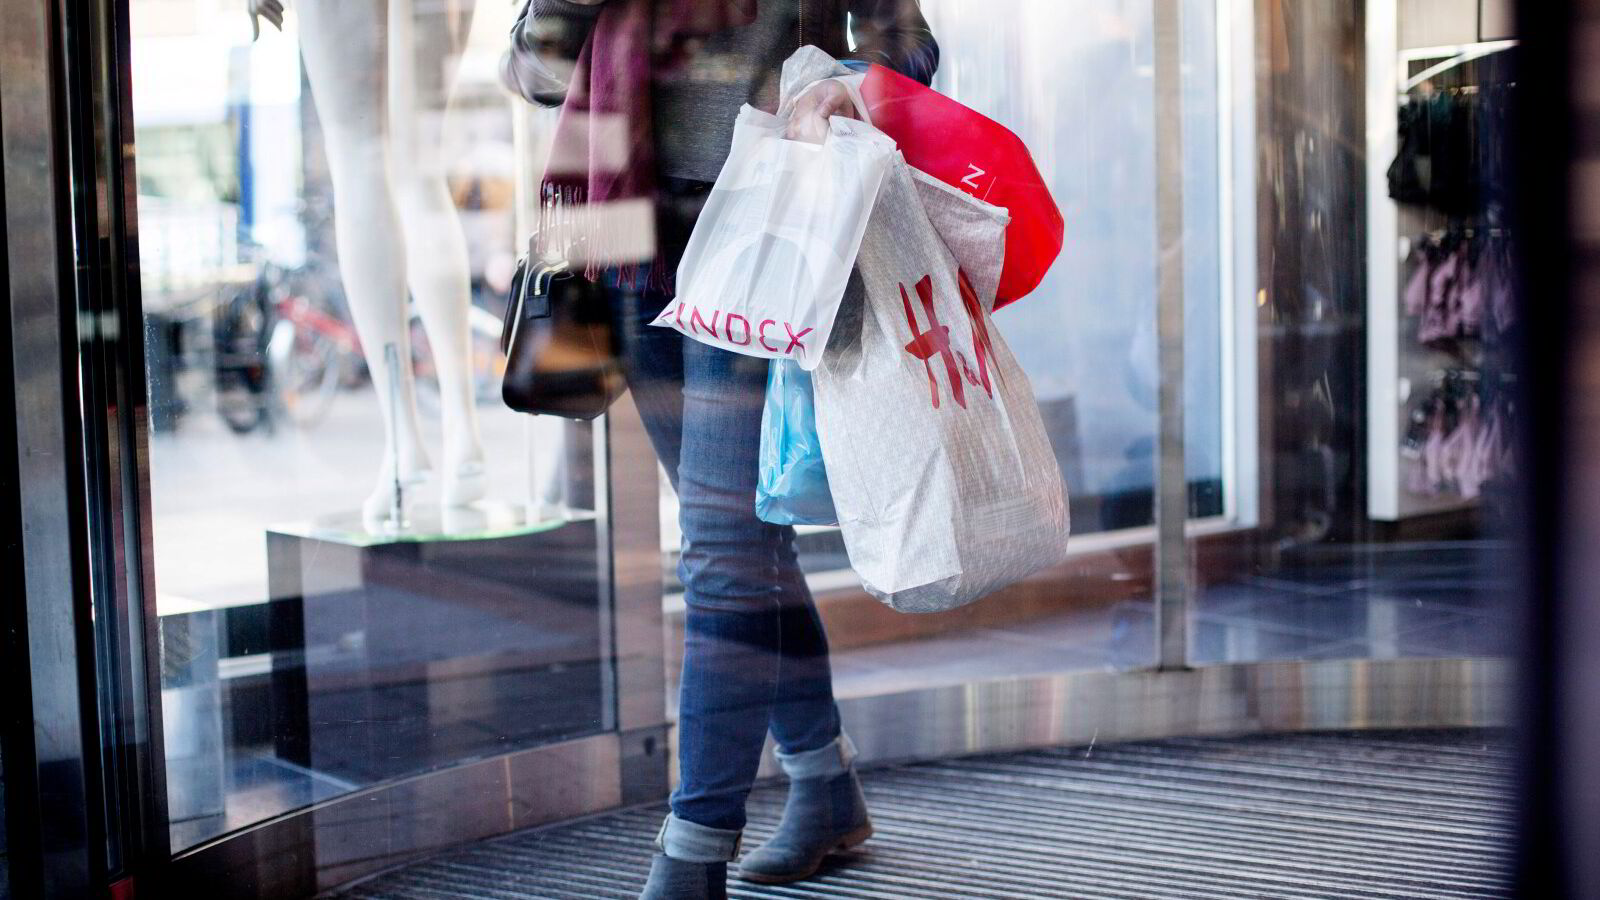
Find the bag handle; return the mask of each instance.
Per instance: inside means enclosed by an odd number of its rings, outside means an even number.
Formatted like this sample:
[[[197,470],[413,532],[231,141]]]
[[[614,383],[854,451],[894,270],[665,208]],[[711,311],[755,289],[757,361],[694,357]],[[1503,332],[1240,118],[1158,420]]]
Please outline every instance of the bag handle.
[[[526,284],[530,262],[526,254],[519,258],[510,285],[499,344],[501,355],[507,355],[520,325],[523,302],[525,298]]]
[[[819,79],[799,90],[787,106],[787,114],[792,115],[795,103],[808,92],[828,81],[837,82],[844,86],[861,121],[871,124],[871,118],[861,90],[861,85],[865,79],[865,75],[853,74]]]

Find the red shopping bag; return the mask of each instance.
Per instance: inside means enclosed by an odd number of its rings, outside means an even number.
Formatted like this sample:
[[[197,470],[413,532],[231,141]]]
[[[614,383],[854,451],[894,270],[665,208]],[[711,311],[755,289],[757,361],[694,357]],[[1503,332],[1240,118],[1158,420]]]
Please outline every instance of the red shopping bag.
[[[1009,129],[953,100],[881,65],[872,64],[861,89],[872,124],[894,139],[910,166],[1009,212],[1012,220],[1007,228],[1004,267],[996,296],[995,309],[1034,291],[1059,254],[1064,240],[1064,220],[1024,143]]]

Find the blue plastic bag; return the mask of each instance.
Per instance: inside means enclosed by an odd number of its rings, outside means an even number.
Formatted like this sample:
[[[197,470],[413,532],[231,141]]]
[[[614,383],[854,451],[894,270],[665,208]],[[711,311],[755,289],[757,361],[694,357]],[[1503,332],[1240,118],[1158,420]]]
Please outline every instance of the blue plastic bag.
[[[811,376],[792,360],[772,360],[763,412],[760,451],[760,467],[756,501],[757,516],[764,521],[782,525],[834,525],[837,519],[816,428]]]

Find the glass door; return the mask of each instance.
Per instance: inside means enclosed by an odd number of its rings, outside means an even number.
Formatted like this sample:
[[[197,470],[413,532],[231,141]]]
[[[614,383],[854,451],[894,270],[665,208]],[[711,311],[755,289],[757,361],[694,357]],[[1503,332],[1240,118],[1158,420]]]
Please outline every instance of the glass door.
[[[1003,679],[1149,667],[1156,662],[1151,547],[1155,537],[1160,349],[1158,345],[1157,153],[1173,123],[1156,123],[1153,72],[1153,5],[1004,0],[979,6],[954,0],[920,0],[920,7],[941,47],[933,88],[1003,123],[1027,144],[1067,223],[1063,253],[1034,293],[996,312],[993,322],[1030,380],[1068,495],[1072,523],[1071,560],[966,609],[910,617],[889,609],[859,586],[838,529],[801,526],[796,546],[830,639],[837,693],[852,701]],[[1223,92],[1215,3],[1185,0],[1180,85],[1185,142],[1178,164],[1185,203],[1180,301],[1186,314],[1184,382],[1188,509],[1202,528],[1222,532],[1248,523],[1254,481],[1239,478],[1238,447],[1254,447],[1253,421],[1238,413],[1232,398],[1235,362],[1254,347],[1253,338],[1232,351],[1234,254],[1255,255],[1249,239],[1234,237],[1254,216],[1236,217],[1234,206],[1254,183],[1234,184],[1230,127],[1252,128],[1254,110],[1238,107]],[[662,519],[669,580],[668,625],[682,619],[682,596],[669,590],[678,545],[673,498],[665,493]]]
[[[1270,51],[1284,64],[1252,74],[1264,117],[1259,128],[1265,203],[1258,303],[1240,308],[1260,330],[1261,495],[1260,527],[1227,556],[1196,549],[1190,660],[1198,664],[1349,660],[1487,660],[1508,658],[1518,508],[1525,472],[1513,449],[1519,428],[1516,355],[1521,333],[1513,269],[1508,124],[1518,97],[1513,67],[1516,42],[1507,8],[1471,0],[1423,5],[1370,0],[1362,11],[1338,2],[1309,6],[1298,16],[1268,4],[1256,29],[1257,57]]]
[[[9,362],[40,376],[18,385],[13,419],[50,440],[17,455],[19,511],[34,513],[17,564],[26,581],[26,700],[56,743],[0,758],[7,805],[36,804],[46,783],[88,799],[60,829],[79,837],[42,875],[73,885],[139,878],[264,897],[308,895],[431,849],[665,795],[683,603],[672,577],[676,513],[630,400],[590,425],[525,419],[498,400],[502,303],[532,217],[530,189],[553,118],[508,99],[496,75],[513,9],[494,4],[292,2],[280,22],[218,0],[106,0],[61,11],[2,0],[30,12],[33,58],[1,61],[10,289]],[[1405,318],[1399,269],[1379,294],[1361,264],[1374,208],[1369,114],[1393,119],[1404,84],[1476,39],[1374,41],[1375,18],[1327,1],[1302,18],[1250,3],[1042,4],[1008,0],[979,13],[953,0],[921,0],[935,31],[952,35],[935,87],[998,118],[1028,141],[1068,220],[1067,251],[1038,293],[994,318],[1030,375],[1073,506],[1070,559],[980,604],[941,615],[903,617],[860,589],[837,531],[804,529],[797,545],[832,641],[843,712],[874,760],[1094,739],[1103,723],[1141,734],[1180,728],[1188,711],[1135,702],[1160,679],[1232,702],[1236,687],[1193,666],[1499,655],[1493,610],[1483,601],[1497,555],[1494,478],[1478,481],[1480,503],[1429,505],[1417,519],[1384,512],[1366,441],[1409,413],[1376,400],[1369,308]],[[1352,61],[1364,50],[1384,105],[1363,104]],[[1422,478],[1413,494],[1462,489]]]
[[[35,632],[6,631],[30,690],[13,721],[35,721],[60,747],[30,736],[20,773],[8,729],[3,783],[50,802],[77,855],[26,881],[63,897],[129,878],[269,897],[306,895],[418,851],[660,794],[667,779],[659,569],[632,548],[657,548],[655,482],[642,429],[627,400],[592,424],[536,428],[498,402],[500,320],[526,217],[517,208],[532,129],[492,75],[511,11],[495,5],[301,5],[257,38],[244,8],[214,3],[109,0],[60,11],[29,7],[31,67],[6,61],[7,249],[14,303],[6,312],[7,358],[29,374],[14,396],[24,444],[17,508],[33,533],[20,549],[28,606],[6,610]]]
[[[519,248],[519,123],[494,74],[512,9],[496,4],[290,4],[281,21],[252,17],[242,5],[133,0],[126,5],[139,262],[139,331],[144,349],[149,585],[160,636],[159,663],[170,835],[176,853],[326,802],[432,772],[615,731],[619,724],[607,472],[610,425],[537,431],[499,402],[500,319]],[[392,851],[364,846],[337,863],[347,867]]]

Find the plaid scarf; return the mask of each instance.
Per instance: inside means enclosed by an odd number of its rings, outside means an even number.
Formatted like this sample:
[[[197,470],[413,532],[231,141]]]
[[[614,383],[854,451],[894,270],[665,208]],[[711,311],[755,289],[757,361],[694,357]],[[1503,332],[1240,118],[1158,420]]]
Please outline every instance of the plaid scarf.
[[[639,264],[659,261],[654,218],[657,173],[651,97],[654,72],[681,64],[691,52],[692,39],[755,21],[757,0],[610,0],[599,15],[577,61],[554,134],[550,157],[541,182],[538,233],[540,254],[572,260],[593,280],[605,269],[617,269],[625,282],[637,279]],[[664,265],[651,265],[651,282],[665,286]]]

